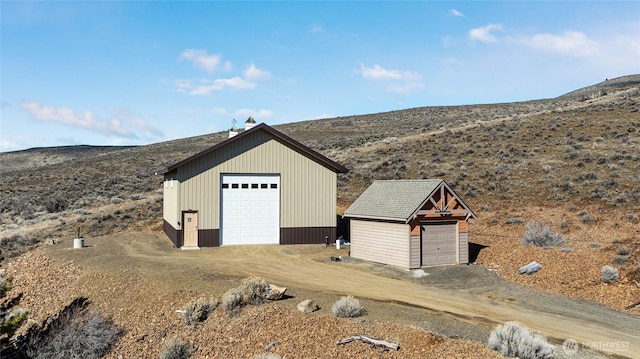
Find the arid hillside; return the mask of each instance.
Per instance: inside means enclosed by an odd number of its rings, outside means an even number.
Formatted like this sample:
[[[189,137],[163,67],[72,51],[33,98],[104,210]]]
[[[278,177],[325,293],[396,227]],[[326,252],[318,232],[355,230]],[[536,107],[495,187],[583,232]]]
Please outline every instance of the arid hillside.
[[[472,261],[513,283],[565,297],[595,301],[611,309],[631,315],[640,315],[640,294],[640,74],[609,80],[555,98],[514,103],[417,108],[374,114],[342,117],[280,125],[276,128],[347,167],[350,172],[338,176],[338,212],[342,213],[372,181],[379,179],[443,178],[479,216],[471,223]],[[79,231],[86,238],[111,238],[117,234],[151,233],[161,239],[162,207],[162,169],[227,138],[227,132],[201,136],[137,147],[104,147],[82,146],[34,149],[0,154],[0,245],[3,267],[26,251],[43,243],[73,239]],[[523,246],[521,240],[527,224],[539,221],[562,236],[563,244],[552,248]],[[543,269],[534,275],[519,276],[516,269],[534,260],[542,264]],[[603,283],[601,268],[611,264],[620,274],[612,283]],[[23,261],[24,268],[40,268]],[[28,284],[17,283],[17,287],[30,288]],[[66,288],[67,293],[75,293],[75,288]],[[36,270],[22,277],[36,276]]]
[[[346,166],[350,172],[338,178],[339,212],[355,199],[373,180],[401,178],[444,178],[475,210],[517,207],[524,204],[547,207],[568,204],[580,207],[584,204],[596,205],[606,210],[613,208],[628,208],[632,215],[640,202],[640,155],[638,140],[640,129],[640,74],[611,80],[553,99],[498,104],[416,108],[375,114],[344,117],[279,125],[278,129]],[[4,238],[2,247],[11,247],[6,238],[23,237],[19,242],[29,243],[80,231],[94,235],[159,225],[161,215],[161,177],[155,174],[167,166],[226,139],[227,133],[216,133],[144,146],[126,148],[81,146],[34,149],[0,154],[0,174],[3,180],[0,186],[0,235]]]

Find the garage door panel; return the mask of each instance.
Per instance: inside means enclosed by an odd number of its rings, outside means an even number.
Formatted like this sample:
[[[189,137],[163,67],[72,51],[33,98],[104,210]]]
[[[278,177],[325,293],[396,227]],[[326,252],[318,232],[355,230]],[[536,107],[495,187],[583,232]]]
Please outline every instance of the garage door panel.
[[[221,210],[222,222],[221,228],[222,234],[221,245],[244,244],[256,244],[279,243],[279,225],[280,203],[279,183],[280,179],[278,175],[222,175],[222,206]]]
[[[435,223],[433,224],[422,224],[422,262],[425,266],[454,264],[456,263],[457,223]]]

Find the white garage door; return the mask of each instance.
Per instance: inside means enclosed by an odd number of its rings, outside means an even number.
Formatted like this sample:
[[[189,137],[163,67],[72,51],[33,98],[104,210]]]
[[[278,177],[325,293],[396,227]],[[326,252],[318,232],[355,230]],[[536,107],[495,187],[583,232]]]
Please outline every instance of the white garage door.
[[[222,216],[222,238],[221,245],[244,244],[279,244],[280,184],[280,177],[276,175],[222,175],[222,206],[221,210]]]

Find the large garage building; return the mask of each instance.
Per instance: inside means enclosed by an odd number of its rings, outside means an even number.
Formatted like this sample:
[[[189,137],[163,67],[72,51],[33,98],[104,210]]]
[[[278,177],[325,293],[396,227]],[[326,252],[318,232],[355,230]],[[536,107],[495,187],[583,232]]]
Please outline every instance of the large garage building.
[[[336,240],[336,174],[348,172],[346,168],[284,134],[265,124],[254,126],[251,118],[245,130],[231,132],[232,137],[167,168],[164,174],[164,231],[176,247],[183,249],[241,244],[301,244],[322,243]]]

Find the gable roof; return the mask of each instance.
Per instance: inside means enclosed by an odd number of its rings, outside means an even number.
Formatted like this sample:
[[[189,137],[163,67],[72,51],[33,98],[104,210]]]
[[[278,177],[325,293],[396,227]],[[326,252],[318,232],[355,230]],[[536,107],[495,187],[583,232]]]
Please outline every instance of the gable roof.
[[[241,141],[255,132],[260,131],[265,131],[273,138],[298,152],[310,159],[337,173],[347,173],[348,169],[340,164],[332,160],[297,141],[281,132],[263,123],[246,130],[231,138],[225,140],[203,151],[193,155],[168,167],[164,172],[169,172],[173,170],[228,145],[237,141]]]
[[[424,179],[420,180],[382,180],[374,181],[353,203],[344,213],[344,217],[353,217],[400,221],[407,223],[411,220],[433,195],[438,190],[444,187],[455,196],[460,204],[470,216],[475,218],[475,215],[468,207],[442,179]]]

